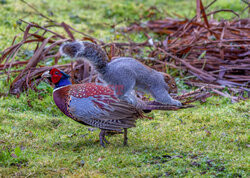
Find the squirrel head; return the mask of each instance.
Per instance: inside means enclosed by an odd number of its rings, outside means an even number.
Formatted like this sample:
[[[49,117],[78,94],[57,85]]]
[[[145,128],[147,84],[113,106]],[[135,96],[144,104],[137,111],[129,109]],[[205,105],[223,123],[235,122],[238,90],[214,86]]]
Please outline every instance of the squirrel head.
[[[178,89],[174,78],[168,74],[162,72],[163,78],[164,76],[164,81],[165,81],[169,88],[169,93],[178,93]]]

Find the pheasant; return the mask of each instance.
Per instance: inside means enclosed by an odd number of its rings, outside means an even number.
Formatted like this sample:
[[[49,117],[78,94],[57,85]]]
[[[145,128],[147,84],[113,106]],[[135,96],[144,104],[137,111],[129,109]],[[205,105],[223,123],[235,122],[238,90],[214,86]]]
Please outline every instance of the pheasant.
[[[56,105],[65,115],[82,124],[102,129],[99,135],[100,143],[104,148],[105,146],[104,142],[109,143],[104,136],[111,131],[121,133],[124,128],[124,145],[127,145],[127,129],[135,126],[136,119],[143,117],[142,111],[137,109],[133,106],[124,101],[119,100],[115,95],[113,90],[108,87],[98,85],[94,83],[76,84],[72,85],[69,79],[71,77],[62,71],[54,68],[42,74],[42,78],[48,78],[55,86],[53,93],[53,98]]]
[[[89,126],[96,127],[101,129],[99,136],[100,140],[100,144],[105,148],[105,143],[103,142],[110,143],[105,139],[106,134],[111,133],[121,133],[124,129],[124,139],[123,144],[127,146],[127,129],[135,126],[136,121],[137,119],[145,117],[143,113],[145,112],[149,112],[152,110],[168,110],[170,105],[163,105],[159,103],[155,102],[145,102],[139,106],[142,108],[135,107],[127,102],[128,101],[121,100],[117,97],[112,89],[107,86],[98,85],[94,83],[74,84],[73,86],[70,80],[70,76],[62,71],[52,67],[52,69],[42,74],[42,77],[47,79],[55,85],[53,93],[53,98],[56,105],[65,115],[82,124]]]

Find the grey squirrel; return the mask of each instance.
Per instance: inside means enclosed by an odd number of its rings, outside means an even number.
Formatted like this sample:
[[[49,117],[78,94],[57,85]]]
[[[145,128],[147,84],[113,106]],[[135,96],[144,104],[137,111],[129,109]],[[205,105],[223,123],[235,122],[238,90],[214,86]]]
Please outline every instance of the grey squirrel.
[[[136,60],[132,58],[128,57],[120,57],[108,62],[108,57],[102,48],[95,44],[90,42],[82,41],[73,41],[75,42],[65,43],[61,45],[59,50],[62,55],[71,57],[71,58],[83,60],[88,60],[95,69],[99,74],[101,78],[109,84],[113,86],[116,93],[119,98],[125,100],[134,105],[136,105],[138,101],[133,91],[136,88],[151,94],[156,100],[158,102],[171,105],[182,106],[181,102],[175,100],[169,95],[168,91],[172,88],[175,88],[171,85],[176,85],[174,80],[168,74],[164,74],[148,67]],[[168,78],[170,83],[165,82]]]

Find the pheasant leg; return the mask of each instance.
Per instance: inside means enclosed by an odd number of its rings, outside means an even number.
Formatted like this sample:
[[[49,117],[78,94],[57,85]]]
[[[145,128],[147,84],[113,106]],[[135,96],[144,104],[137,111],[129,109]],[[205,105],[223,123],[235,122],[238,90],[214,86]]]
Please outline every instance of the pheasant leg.
[[[105,138],[105,130],[101,130],[100,135],[99,133],[100,145],[103,146],[105,149],[105,145],[103,141],[107,140]]]
[[[124,140],[123,145],[126,146],[127,144],[128,137],[127,136],[127,128],[124,128]]]
[[[106,130],[103,138],[103,141],[107,143],[108,144],[109,144],[111,143],[107,140],[105,136],[106,136]]]

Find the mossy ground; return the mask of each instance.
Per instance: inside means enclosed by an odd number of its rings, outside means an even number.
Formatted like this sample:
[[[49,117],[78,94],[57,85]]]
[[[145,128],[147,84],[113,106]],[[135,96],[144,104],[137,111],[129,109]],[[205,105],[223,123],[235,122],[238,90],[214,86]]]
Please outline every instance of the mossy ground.
[[[98,138],[99,130],[94,130],[73,121],[62,114],[55,106],[51,95],[52,89],[45,84],[41,84],[42,92],[38,93],[31,91],[24,93],[18,98],[14,96],[0,97],[0,176],[4,177],[19,176],[27,176],[31,177],[44,176],[55,177],[68,175],[92,177],[150,177],[169,176],[206,177],[210,176],[217,177],[249,177],[249,113],[250,104],[249,100],[233,104],[227,99],[219,97],[212,97],[204,104],[196,103],[196,107],[184,110],[163,112],[158,111],[148,114],[155,118],[151,120],[138,120],[136,128],[129,129],[129,147],[122,146],[122,135],[107,137],[111,144],[105,149],[100,146]],[[159,10],[157,17],[164,17],[166,13],[174,16],[174,12],[184,16],[190,17],[195,14],[195,1],[167,1],[163,0],[147,1],[83,1],[79,0],[47,1],[30,0],[40,11],[59,21],[64,21],[75,26],[76,28],[105,41],[122,40],[122,36],[111,28],[112,23],[122,26],[138,19],[145,14],[150,6],[155,5]],[[17,20],[22,17],[26,20],[43,24],[45,20],[34,14],[32,10],[19,1],[0,1],[1,14],[0,19],[0,51],[10,45],[14,36],[20,32]],[[232,9],[239,13],[245,6],[241,1],[232,1],[220,0],[212,9],[227,8]],[[2,75],[0,79],[1,93],[7,90],[6,76]],[[141,41],[140,34],[131,34],[132,40]],[[220,14],[216,18],[232,18],[231,14]],[[248,17],[244,12],[243,17]],[[206,5],[209,1],[204,1]]]

